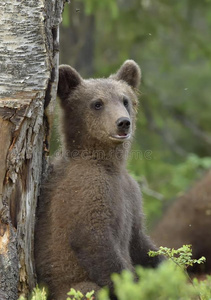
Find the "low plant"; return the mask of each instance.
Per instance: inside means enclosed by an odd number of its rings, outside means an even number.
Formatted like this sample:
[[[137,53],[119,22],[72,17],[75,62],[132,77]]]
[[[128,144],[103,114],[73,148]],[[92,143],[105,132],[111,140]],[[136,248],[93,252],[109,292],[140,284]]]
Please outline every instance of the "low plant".
[[[72,296],[70,297],[72,298],[68,297],[67,300],[85,300],[83,299],[90,300],[94,300],[94,295],[93,297],[94,291],[89,292],[84,295],[79,291],[74,290],[76,289],[71,288],[69,292],[67,294],[68,296]]]
[[[150,251],[149,256],[163,255],[167,257],[167,260],[165,261],[156,269],[144,268],[140,266],[136,266],[136,275],[135,275],[129,271],[125,270],[120,274],[112,274],[111,278],[114,284],[114,289],[118,300],[197,300],[211,300],[211,276],[207,276],[205,280],[201,281],[195,278],[191,280],[186,271],[187,267],[197,263],[198,264],[205,263],[205,258],[193,259],[191,247],[190,245],[185,245],[178,249],[172,249],[165,247],[160,247],[158,251]],[[66,300],[94,300],[94,290],[84,295],[79,291],[72,289],[68,292],[68,296]],[[31,300],[47,300],[47,294],[45,290],[37,287],[33,291]],[[104,288],[99,291],[97,298],[99,300],[110,300],[108,288]],[[25,297],[20,297],[19,300],[25,300]]]
[[[45,289],[46,288],[40,288],[37,286],[33,289],[32,294],[30,298],[30,300],[47,300],[47,293]],[[17,300],[25,300],[27,299],[23,296],[19,296],[21,297]]]
[[[148,256],[154,257],[152,256],[163,255],[168,259],[162,263],[157,269],[148,269],[137,265],[136,269],[137,280],[131,272],[125,270],[120,274],[113,274],[112,279],[114,283],[115,292],[117,296],[118,300],[174,300],[211,300],[211,276],[209,276],[203,281],[198,281],[195,277],[193,282],[188,275],[187,271],[187,267],[197,263],[198,264],[205,263],[205,258],[193,259],[191,247],[190,245],[185,245],[178,249],[173,249],[165,247],[160,247],[158,251],[150,251]],[[109,300],[109,292],[104,288],[99,293],[99,300]]]
[[[206,259],[203,255],[201,258],[197,259],[193,259],[192,256],[192,252],[191,245],[183,245],[183,246],[177,249],[164,247],[161,246],[158,251],[149,251],[149,256],[152,257],[160,255],[163,255],[170,260],[171,260],[176,264],[181,267],[185,269],[189,266],[193,266],[193,264],[201,264],[205,262],[207,260]]]

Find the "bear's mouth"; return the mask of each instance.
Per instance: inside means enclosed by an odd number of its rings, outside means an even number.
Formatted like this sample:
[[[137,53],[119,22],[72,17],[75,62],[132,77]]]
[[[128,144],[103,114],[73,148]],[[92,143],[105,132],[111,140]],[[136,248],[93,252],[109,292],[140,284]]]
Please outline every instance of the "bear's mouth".
[[[109,136],[110,139],[115,140],[126,140],[130,139],[131,135],[130,133],[126,134],[127,133],[120,133],[122,134],[113,135]]]

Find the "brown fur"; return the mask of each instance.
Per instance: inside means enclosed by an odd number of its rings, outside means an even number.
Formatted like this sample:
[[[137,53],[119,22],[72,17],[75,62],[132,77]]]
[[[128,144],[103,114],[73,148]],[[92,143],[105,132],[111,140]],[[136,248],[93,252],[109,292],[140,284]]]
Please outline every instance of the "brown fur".
[[[211,273],[211,170],[186,193],[175,201],[169,208],[152,233],[152,236],[159,245],[170,247],[178,248],[185,244],[191,244],[192,246],[194,259],[203,256],[207,257],[206,263],[200,266],[201,271]],[[199,272],[198,268],[194,271]]]
[[[68,66],[60,66],[60,71],[58,92],[63,110],[63,129],[65,141],[64,156],[56,161],[53,171],[44,187],[37,211],[37,218],[35,241],[35,253],[38,281],[48,284],[52,299],[59,300],[65,299],[66,294],[71,287],[78,289],[85,293],[93,289],[97,291],[100,287],[107,285],[112,290],[111,274],[126,269],[133,271],[136,264],[155,267],[161,259],[148,257],[147,252],[155,247],[144,232],[141,198],[139,187],[126,170],[126,157],[130,147],[131,137],[126,141],[110,137],[120,133],[116,123],[121,118],[128,118],[132,125],[124,132],[133,134],[135,129],[135,118],[137,102],[135,91],[140,81],[140,69],[134,61],[126,61],[117,73],[106,79],[95,79],[83,80],[79,74],[72,68]],[[97,100],[104,104],[102,109],[96,110],[93,105]],[[124,99],[128,100],[128,107],[124,107]]]

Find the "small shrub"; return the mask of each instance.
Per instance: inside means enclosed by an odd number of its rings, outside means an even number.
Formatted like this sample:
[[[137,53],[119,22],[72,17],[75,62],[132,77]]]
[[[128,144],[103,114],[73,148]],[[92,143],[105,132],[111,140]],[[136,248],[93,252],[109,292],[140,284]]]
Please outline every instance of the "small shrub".
[[[204,262],[206,258],[202,257],[199,259],[192,259],[192,251],[190,245],[185,245],[178,249],[172,249],[165,247],[160,247],[158,251],[150,251],[149,256],[164,255],[169,259],[161,264],[157,269],[150,269],[139,266],[136,267],[136,276],[129,271],[125,270],[120,274],[112,274],[112,280],[114,283],[114,287],[118,300],[197,300],[211,300],[211,276],[207,276],[206,280],[200,281],[195,278],[192,281],[188,276],[186,270],[188,266],[191,266],[196,263],[200,264]],[[94,291],[89,292],[85,296],[79,291],[72,289],[68,293],[67,300],[94,300]],[[47,294],[45,289],[39,289],[37,287],[33,290],[31,300],[47,300]],[[107,288],[104,288],[99,291],[98,296],[98,300],[110,300],[109,296],[109,292]],[[25,297],[20,297],[19,300],[25,300]]]
[[[204,281],[199,282],[196,278],[192,281],[188,276],[186,270],[188,266],[191,266],[196,263],[200,264],[205,262],[204,256],[199,259],[192,259],[192,251],[190,245],[185,245],[178,249],[172,249],[165,247],[160,247],[158,251],[150,251],[149,256],[164,255],[169,259],[164,262],[156,269],[149,269],[138,266],[136,268],[137,280],[134,279],[134,275],[130,272],[125,270],[120,274],[113,274],[112,279],[114,283],[115,290],[118,300],[192,300],[198,299],[203,300],[211,300],[211,276]],[[99,293],[99,300],[109,300],[109,294],[106,289],[102,289]]]
[[[32,294],[30,298],[32,300],[47,300],[47,293],[45,289],[46,288],[39,289],[41,288],[37,288],[39,287],[37,286],[33,289]],[[26,298],[22,296],[17,300],[26,300]]]
[[[211,276],[207,276],[206,280],[202,280],[200,281],[196,278],[193,279],[193,283],[197,291],[199,292],[200,296],[199,298],[202,300],[211,300]]]
[[[138,279],[137,281],[134,281],[134,276],[128,271],[123,271],[122,274],[113,274],[112,279],[114,283],[115,288],[115,292],[117,296],[118,300],[165,300],[169,299],[174,300],[185,300],[196,299],[194,298],[197,294],[195,289],[192,284],[187,284],[187,279],[185,274],[182,269],[177,266],[171,261],[165,261],[156,269],[147,269],[140,266],[136,267],[136,271]],[[99,291],[99,300],[108,300],[108,294],[105,293],[105,291]]]
[[[71,288],[71,289],[67,294],[68,296],[72,296],[70,297],[72,298],[68,297],[67,300],[80,300],[84,299],[89,300],[94,300],[93,293],[94,295],[94,291],[93,291],[86,293],[85,297],[80,291],[76,291],[75,289]]]
[[[200,264],[205,262],[206,260],[206,258],[202,256],[201,258],[197,259],[192,259],[192,252],[191,245],[183,245],[182,247],[177,249],[164,247],[161,246],[158,251],[149,251],[149,256],[154,257],[154,256],[163,255],[165,256],[179,266],[186,268],[189,266],[193,266],[193,264]]]

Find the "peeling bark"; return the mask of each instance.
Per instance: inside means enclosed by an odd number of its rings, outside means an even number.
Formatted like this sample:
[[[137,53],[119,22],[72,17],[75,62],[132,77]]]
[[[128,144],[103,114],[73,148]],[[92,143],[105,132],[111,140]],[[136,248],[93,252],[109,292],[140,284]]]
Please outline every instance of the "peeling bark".
[[[36,280],[35,276],[33,252],[35,211],[40,182],[43,174],[46,170],[49,144],[49,130],[53,113],[58,79],[58,29],[65,0],[2,0],[0,4],[1,17],[0,22],[0,144],[0,299],[16,300],[19,294],[27,295],[34,286]]]

